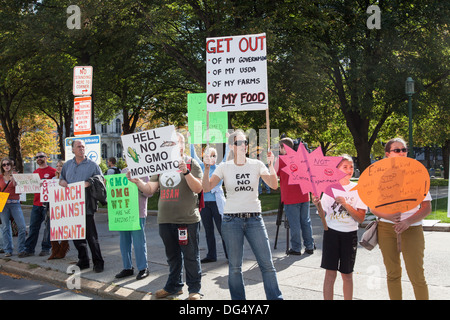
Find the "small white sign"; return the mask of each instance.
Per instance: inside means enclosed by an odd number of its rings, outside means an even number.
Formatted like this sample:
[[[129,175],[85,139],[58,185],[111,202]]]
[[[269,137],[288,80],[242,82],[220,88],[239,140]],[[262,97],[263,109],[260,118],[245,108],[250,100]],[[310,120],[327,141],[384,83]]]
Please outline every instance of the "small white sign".
[[[85,95],[89,96],[92,94],[93,74],[93,70],[92,66],[75,66],[73,73],[73,95],[76,96],[85,96]]]
[[[18,193],[40,193],[40,186],[41,180],[39,176],[39,174],[35,173],[31,174],[13,174],[13,177],[16,183],[15,192]]]
[[[101,143],[100,135],[93,135],[91,136],[86,136],[70,137],[65,139],[65,161],[67,161],[74,158],[74,155],[72,151],[72,147],[73,141],[78,140],[83,140],[85,144],[85,153],[88,158],[98,164],[102,163],[101,162]]]

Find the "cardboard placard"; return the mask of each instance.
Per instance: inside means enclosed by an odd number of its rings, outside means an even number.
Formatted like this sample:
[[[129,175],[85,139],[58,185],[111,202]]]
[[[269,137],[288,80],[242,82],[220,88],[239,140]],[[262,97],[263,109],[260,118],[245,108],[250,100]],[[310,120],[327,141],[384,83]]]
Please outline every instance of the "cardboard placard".
[[[125,174],[105,175],[108,201],[108,223],[110,231],[128,231],[139,230],[141,229],[139,219],[139,208],[138,189],[136,184],[129,182]]]
[[[364,170],[359,179],[358,185],[351,190],[357,190],[362,201],[369,207],[378,211],[389,214],[400,212],[405,212],[414,208],[420,204],[426,196],[429,190],[430,184],[430,178],[427,169],[417,160],[406,157],[394,157],[381,160],[376,162]]]
[[[211,112],[226,111],[267,110],[268,108],[266,33],[240,36],[234,36],[211,38],[206,38],[207,95],[207,110]]]

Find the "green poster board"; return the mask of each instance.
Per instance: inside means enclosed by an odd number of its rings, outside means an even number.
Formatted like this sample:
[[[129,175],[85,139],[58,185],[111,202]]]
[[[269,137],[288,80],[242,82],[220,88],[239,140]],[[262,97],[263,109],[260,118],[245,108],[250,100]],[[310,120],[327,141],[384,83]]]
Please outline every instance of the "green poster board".
[[[207,144],[206,137],[207,112],[206,103],[206,93],[195,93],[193,94],[188,94],[188,126],[190,133],[190,144]],[[226,134],[228,127],[228,116],[227,112],[209,112],[209,130],[210,128],[209,139],[209,143],[227,143]]]
[[[127,179],[125,174],[117,174],[113,175],[105,175],[107,194],[109,230],[112,231],[127,231],[140,230],[139,213],[138,187]]]

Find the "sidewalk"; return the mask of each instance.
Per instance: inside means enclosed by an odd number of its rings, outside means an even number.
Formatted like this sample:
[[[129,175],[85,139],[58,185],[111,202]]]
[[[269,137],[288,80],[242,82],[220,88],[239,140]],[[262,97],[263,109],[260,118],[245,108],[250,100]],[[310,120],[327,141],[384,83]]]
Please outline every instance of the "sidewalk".
[[[146,228],[150,277],[137,281],[134,276],[118,280],[113,276],[123,269],[119,245],[119,233],[108,231],[107,214],[103,211],[96,213],[96,221],[101,249],[105,262],[105,271],[97,274],[90,269],[81,271],[81,291],[95,294],[112,299],[151,300],[155,299],[151,293],[163,287],[167,279],[168,269],[163,245],[158,233],[155,212],[147,218]],[[286,231],[283,222],[279,228],[277,249],[273,249],[276,235],[276,215],[265,214],[264,219],[269,235],[275,265],[281,290],[285,300],[322,300],[322,289],[324,270],[320,268],[322,240],[322,226],[319,218],[312,209],[313,233],[317,248],[313,255],[286,256]],[[439,232],[450,230],[449,225],[436,224],[431,227],[425,227],[426,248],[425,253],[425,274],[429,287],[430,299],[437,300],[450,299],[450,278],[447,273],[450,268],[450,232]],[[34,257],[18,258],[16,250],[11,258],[5,258],[0,254],[0,271],[17,274],[54,283],[66,288],[70,280],[66,270],[77,262],[77,251],[71,241],[71,249],[65,258],[60,260],[47,260],[48,256],[42,257],[37,255],[40,251],[41,233]],[[385,270],[378,247],[371,251],[358,247],[354,276],[354,299],[373,300],[388,300]],[[228,276],[228,265],[224,255],[222,245],[217,236],[218,262],[203,264],[202,290],[203,300],[230,300],[227,282]],[[247,299],[265,300],[261,274],[250,248],[245,241],[243,273],[245,279]],[[403,284],[404,299],[414,299],[412,287],[404,269],[404,274],[402,278]],[[206,243],[203,227],[200,236],[200,246],[201,258],[206,257]],[[335,287],[335,299],[342,299],[342,279],[338,276]],[[31,207],[23,206],[26,224],[29,224]],[[186,285],[183,294],[173,298],[186,299],[188,295]],[[358,233],[365,231],[361,228]]]

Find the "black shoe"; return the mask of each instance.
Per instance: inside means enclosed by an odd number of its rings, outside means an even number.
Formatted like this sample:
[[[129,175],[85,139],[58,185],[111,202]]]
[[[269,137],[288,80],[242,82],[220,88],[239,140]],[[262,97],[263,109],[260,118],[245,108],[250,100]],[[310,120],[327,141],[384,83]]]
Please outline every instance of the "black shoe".
[[[289,255],[301,255],[301,252],[298,252],[291,249],[289,249],[287,253]]]
[[[122,271],[115,275],[115,278],[122,278],[126,277],[131,276],[134,274],[134,270],[133,268],[131,269],[123,269]]]
[[[80,269],[81,270],[88,269],[89,267],[89,262],[85,263],[84,263],[80,261],[79,260],[76,264],[76,267],[77,265]]]
[[[149,271],[147,267],[146,269],[140,270],[137,276],[136,275],[136,280],[140,280],[146,278],[148,275],[149,277]]]
[[[305,253],[309,254],[313,254],[314,253],[314,249],[305,249]]]
[[[201,260],[201,263],[206,263],[215,262],[218,260],[207,258],[205,258]]]
[[[104,266],[102,265],[94,265],[93,270],[94,272],[99,273],[103,272],[104,270]]]

